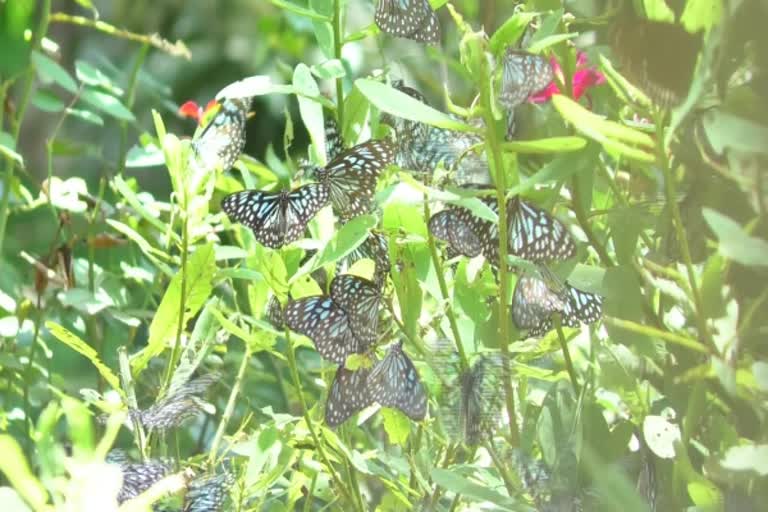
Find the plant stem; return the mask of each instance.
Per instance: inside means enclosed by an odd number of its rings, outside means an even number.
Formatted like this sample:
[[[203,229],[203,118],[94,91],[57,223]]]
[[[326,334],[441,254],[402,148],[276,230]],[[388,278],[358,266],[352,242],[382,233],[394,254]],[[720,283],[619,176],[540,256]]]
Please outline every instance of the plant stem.
[[[427,228],[427,239],[430,252],[438,282],[452,334],[454,338],[454,343],[460,357],[462,370],[466,370],[469,366],[468,361],[461,338],[447,285],[445,279],[444,270],[442,265],[442,261],[437,252],[434,238],[431,232]],[[429,222],[431,215],[427,199],[425,196],[423,206],[425,222]]]
[[[576,374],[566,341],[562,331],[561,318],[559,314],[555,314],[553,317],[554,323],[563,355],[566,368],[568,373],[576,396],[580,396],[580,388]]]
[[[5,163],[5,172],[0,201],[0,261],[2,257],[4,240],[9,212],[10,197],[16,163],[8,156]],[[22,92],[16,117],[18,121],[13,126],[13,141],[18,145],[18,139],[25,112],[28,106],[35,77],[34,67],[30,65],[22,88]],[[31,48],[34,52],[40,48],[41,42],[47,31],[50,17],[51,0],[43,0],[41,10],[41,16],[33,36]],[[0,110],[4,109],[4,95],[0,95]],[[6,93],[11,83],[4,83],[2,89]]]
[[[340,479],[335,469],[328,458],[313,425],[303,393],[301,383],[298,372],[295,357],[294,347],[291,340],[290,333],[286,328],[285,335],[287,346],[287,356],[290,372],[299,397],[300,402],[304,419],[319,455],[323,462],[327,468],[332,479],[345,499],[352,507],[357,508],[357,503],[353,498],[351,493]]]
[[[664,175],[666,198],[667,203],[672,211],[673,223],[687,273],[694,304],[699,333],[704,344],[709,347],[713,346],[709,334],[703,310],[703,303],[693,266],[687,239],[684,229],[677,199],[675,177],[669,165],[663,142],[665,138],[664,126],[665,116],[663,110],[657,110],[655,118],[655,124],[657,132],[657,153],[658,163],[662,168]]]
[[[226,427],[234,412],[236,404],[236,400],[243,382],[246,370],[250,360],[251,352],[248,343],[244,341],[244,351],[242,360],[230,395],[212,442],[209,452],[208,464],[211,468],[214,463],[220,442],[226,430]]]
[[[126,101],[125,106],[131,111],[135,102],[135,97],[138,81],[138,74],[149,50],[149,44],[145,43],[139,50],[129,77],[126,95]],[[128,149],[127,137],[128,123],[124,121],[120,123],[120,145],[118,154],[117,171],[117,175],[122,175],[125,169],[125,160]]]
[[[513,446],[519,445],[519,436],[509,362],[509,321],[507,311],[508,287],[508,266],[507,262],[508,248],[507,209],[506,205],[507,175],[502,157],[500,142],[493,113],[493,99],[490,85],[492,81],[492,73],[488,66],[487,60],[483,59],[480,64],[483,71],[481,75],[482,81],[480,89],[480,103],[485,126],[486,149],[491,175],[495,180],[499,222],[499,259],[498,263],[499,277],[499,303],[498,308],[499,344],[502,357],[503,381],[506,406],[509,419],[510,431],[510,441]],[[515,156],[511,168],[510,181],[509,185],[514,186],[519,183],[519,179]]]
[[[334,53],[336,59],[342,62],[342,38],[344,37],[343,30],[343,19],[342,0],[334,0],[334,16],[333,20],[334,40]],[[338,77],[336,81],[337,111],[337,119],[340,129],[343,130],[344,114],[343,77]]]
[[[185,324],[184,320],[186,305],[187,255],[188,257],[188,213],[185,211],[188,203],[185,197],[183,208],[180,212],[182,219],[181,276],[181,291],[179,307],[179,319],[177,329],[175,342],[173,347],[169,364],[167,369],[161,394],[163,394],[169,385],[175,368],[181,355],[181,337]],[[186,194],[186,190],[182,193]]]
[[[611,317],[605,317],[603,321],[607,324],[641,334],[651,337],[657,337],[669,342],[695,351],[706,355],[710,354],[710,349],[703,345],[697,340],[666,331],[627,320]]]
[[[127,349],[124,345],[118,348],[118,358],[122,388],[126,399],[129,410],[138,410],[138,405],[136,397]],[[145,460],[147,453],[147,441],[144,429],[138,416],[129,414],[129,418],[131,419],[134,429],[137,434],[135,438],[141,459]]]
[[[599,242],[590,225],[587,216],[582,207],[581,199],[581,187],[577,176],[573,176],[572,181],[573,209],[579,224],[586,236],[590,244],[595,249],[602,264],[607,267],[613,267],[615,264],[609,255],[603,244]]]

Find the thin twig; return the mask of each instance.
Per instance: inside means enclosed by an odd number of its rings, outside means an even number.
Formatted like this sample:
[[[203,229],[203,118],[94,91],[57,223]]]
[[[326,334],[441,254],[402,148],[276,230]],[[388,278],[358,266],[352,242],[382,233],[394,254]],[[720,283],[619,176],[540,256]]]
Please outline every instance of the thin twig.
[[[342,0],[334,0],[334,17],[333,21],[334,39],[334,52],[336,60],[342,61],[342,38],[344,37],[343,30],[343,17]],[[343,77],[338,77],[336,80],[337,112],[337,119],[340,129],[343,130],[344,114]]]
[[[566,341],[562,331],[561,318],[559,314],[555,314],[553,317],[554,325],[556,329],[559,341],[563,355],[566,368],[568,373],[576,396],[580,395],[580,387]]]
[[[220,442],[226,430],[227,425],[233,414],[236,404],[236,400],[240,390],[250,358],[251,354],[250,348],[246,340],[244,340],[244,351],[242,360],[234,383],[222,416],[210,447],[208,462],[209,467],[213,466]]]

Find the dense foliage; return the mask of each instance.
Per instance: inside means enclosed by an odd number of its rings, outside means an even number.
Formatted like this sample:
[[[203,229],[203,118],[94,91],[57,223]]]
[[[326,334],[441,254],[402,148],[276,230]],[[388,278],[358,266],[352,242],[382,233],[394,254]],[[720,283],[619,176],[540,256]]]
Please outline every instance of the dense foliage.
[[[8,0],[0,5],[0,511],[102,510],[758,510],[766,495],[768,468],[767,233],[768,41],[766,3],[737,0],[527,1],[368,0],[125,2]]]

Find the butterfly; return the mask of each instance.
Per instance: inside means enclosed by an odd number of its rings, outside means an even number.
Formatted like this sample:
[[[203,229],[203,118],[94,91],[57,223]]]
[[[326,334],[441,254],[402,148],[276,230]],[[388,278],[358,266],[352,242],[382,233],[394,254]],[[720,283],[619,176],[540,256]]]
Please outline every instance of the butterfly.
[[[265,246],[275,249],[297,240],[305,230],[308,223],[320,209],[326,205],[329,199],[329,191],[327,185],[314,183],[305,185],[291,191],[265,192],[254,190],[245,190],[228,195],[222,201],[221,206],[232,220],[243,224],[251,228],[256,239]]]
[[[348,270],[355,262],[364,259],[369,259],[373,261],[375,265],[373,281],[381,288],[391,268],[391,263],[389,257],[389,251],[387,238],[382,234],[377,232],[371,231],[363,242],[346,256],[337,262],[337,273],[341,273]]]
[[[229,492],[229,488],[234,485],[235,481],[234,475],[228,472],[194,480],[189,484],[186,494],[182,512],[218,512],[222,510],[227,498]]]
[[[326,156],[329,161],[333,161],[344,149],[344,145],[337,121],[331,116],[326,116],[324,122],[325,141],[326,151]]]
[[[472,258],[480,255],[483,250],[481,239],[474,230],[472,224],[466,220],[466,216],[457,208],[448,208],[433,215],[429,220],[428,227],[431,234],[436,238],[447,242],[450,253],[449,258],[457,254]]]
[[[382,140],[376,140],[360,144],[340,154],[324,168],[315,169],[314,177],[328,188],[331,202],[336,213],[343,217],[348,218],[369,213],[379,176],[382,170],[394,160],[394,149],[388,141]]]
[[[325,421],[330,427],[335,427],[341,424],[357,412],[373,404],[373,401],[369,392],[368,385],[369,368],[362,368],[355,370],[350,370],[341,365],[337,370],[327,399],[325,411]]]
[[[427,404],[427,397],[425,389],[413,364],[402,349],[402,342],[398,342],[391,345],[386,356],[373,367],[367,379],[371,398],[383,406],[400,409],[406,416],[416,421],[422,420],[426,416]]]
[[[396,37],[411,39],[418,42],[431,43],[439,43],[441,34],[437,16],[429,4],[428,0],[379,0],[375,13],[375,22],[382,31]]]
[[[266,315],[267,321],[276,329],[281,331],[284,327],[284,315],[282,307],[277,297],[273,295],[269,300],[266,307]]]
[[[289,301],[284,311],[285,322],[291,329],[312,339],[318,351],[323,358],[342,365],[350,354],[365,352],[375,341],[378,322],[378,308],[380,301],[380,294],[375,283],[353,275],[340,275],[331,282],[331,295],[308,297],[293,301]]]
[[[225,171],[230,169],[235,163],[244,149],[246,137],[245,126],[251,103],[250,98],[222,99],[218,112],[199,134],[192,139],[192,149],[195,163],[204,169],[213,170],[219,167]]]
[[[648,95],[654,102],[663,107],[669,107],[679,104],[688,92],[692,82],[698,56],[702,46],[701,34],[691,34],[682,27],[674,24],[643,19],[633,14],[623,13],[616,21],[610,34],[610,44],[619,61],[626,76]]]
[[[520,329],[528,329],[528,337],[539,337],[553,328],[551,316],[556,312],[562,315],[562,325],[572,327],[593,323],[602,316],[602,299],[594,294],[582,291],[570,285],[556,282],[556,278],[548,271],[542,269],[543,278],[530,275],[519,277],[513,295],[511,312],[514,323]]]
[[[544,57],[509,48],[502,59],[502,77],[498,101],[509,110],[524,102],[532,94],[544,89],[554,78],[553,70],[548,60]]]
[[[482,435],[494,429],[500,422],[502,390],[500,358],[485,354],[476,360],[472,367],[462,373],[460,381],[461,393],[459,420],[466,444],[470,446],[478,445]]]
[[[173,464],[169,461],[157,459],[148,459],[142,462],[135,462],[131,460],[125,452],[119,449],[116,449],[109,452],[106,457],[105,462],[119,467],[122,477],[122,485],[117,497],[118,505],[141,494],[148,489],[155,483],[171,473],[173,469]]]

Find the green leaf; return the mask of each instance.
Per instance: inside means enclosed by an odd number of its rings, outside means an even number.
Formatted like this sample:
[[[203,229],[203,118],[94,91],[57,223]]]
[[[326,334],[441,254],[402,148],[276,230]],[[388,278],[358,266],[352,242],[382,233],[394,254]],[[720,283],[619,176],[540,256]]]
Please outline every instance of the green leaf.
[[[32,100],[32,104],[39,109],[45,112],[55,113],[63,111],[66,107],[65,103],[53,92],[45,89],[38,89],[35,94]]]
[[[82,60],[75,60],[75,70],[77,78],[83,83],[87,85],[102,88],[116,96],[122,96],[125,92],[119,87],[113,83],[111,79],[87,62]]]
[[[312,264],[310,272],[326,264],[333,263],[346,256],[361,244],[366,238],[370,229],[376,226],[377,222],[377,218],[372,215],[362,215],[355,218],[345,224],[336,232],[334,236],[322,249],[317,257],[316,261]]]
[[[506,142],[502,144],[502,149],[508,152],[532,154],[539,154],[560,153],[578,151],[582,149],[586,146],[586,140],[580,137],[569,136],[563,137],[554,137],[545,139],[533,140],[526,140]]]
[[[300,113],[303,121],[308,131],[313,144],[316,148],[317,154],[325,154],[325,135],[323,119],[323,110],[321,104],[309,98],[318,97],[320,93],[319,88],[313,77],[309,67],[302,63],[299,63],[294,70],[293,80],[293,84],[296,90]],[[321,162],[322,165],[327,162]]]
[[[66,111],[68,115],[78,118],[84,121],[97,126],[103,126],[104,122],[102,118],[96,114],[88,110],[78,109],[71,107],[67,107]]]
[[[154,145],[145,146],[135,145],[130,148],[126,155],[126,160],[125,164],[127,168],[147,167],[151,167],[163,165],[165,162],[165,158],[161,149]]]
[[[45,324],[55,338],[88,359],[91,363],[99,372],[104,379],[114,390],[121,391],[119,380],[115,373],[107,366],[102,362],[97,351],[77,336],[62,326],[54,322],[48,321]]]
[[[768,476],[768,445],[764,444],[757,445],[753,444],[737,446],[729,448],[720,464],[726,468],[735,471],[752,471],[761,476]]]
[[[69,435],[72,442],[75,455],[85,458],[91,456],[95,447],[95,435],[93,427],[92,416],[87,405],[80,401],[68,396],[62,396],[61,401],[62,409],[66,417],[69,428]]]
[[[2,154],[14,161],[21,167],[24,168],[24,162],[23,158],[20,154],[15,151],[15,142],[12,136],[4,131],[0,131],[0,154]]]
[[[490,39],[489,46],[494,56],[498,55],[508,47],[513,47],[524,33],[531,21],[536,18],[537,13],[527,12],[519,12],[506,20],[494,33]]]
[[[32,512],[32,511],[16,491],[10,487],[0,487],[0,504],[5,512]]]
[[[200,309],[213,290],[212,281],[216,268],[214,246],[210,243],[199,247],[188,259],[186,271],[186,276],[181,270],[175,274],[166,291],[149,328],[149,336],[147,347],[132,357],[131,365],[134,374],[139,374],[147,365],[151,359],[164,351],[169,341],[175,338],[180,322],[183,330],[187,323]],[[180,304],[182,296],[182,278],[185,278],[184,297],[184,316],[180,318]]]
[[[380,82],[370,79],[357,79],[354,86],[374,105],[379,109],[392,115],[413,121],[416,121],[443,128],[465,132],[478,132],[478,129],[456,120],[400,91]]]
[[[768,266],[768,241],[749,236],[740,225],[728,217],[710,208],[703,208],[703,216],[719,240],[718,251],[724,256],[738,263],[753,266]]]
[[[562,116],[567,121],[578,131],[602,144],[609,153],[616,155],[621,155],[644,162],[655,162],[655,156],[646,150],[655,148],[654,140],[647,134],[597,116],[574,101],[560,94],[552,96],[552,103]]]
[[[312,66],[311,69],[313,74],[319,78],[325,80],[330,80],[343,77],[347,74],[341,61],[337,59],[329,59],[321,64]]]
[[[67,91],[73,94],[77,94],[78,87],[75,81],[67,71],[57,63],[42,53],[35,51],[32,54],[32,60],[39,78],[44,83],[55,83]]]
[[[722,17],[723,9],[722,0],[698,0],[686,2],[680,21],[688,32],[695,33],[703,30],[707,31],[715,25],[719,23]]]
[[[285,10],[306,18],[328,22],[332,21],[330,17],[321,14],[312,9],[307,9],[297,5],[292,2],[288,2],[281,0],[270,0],[272,4]]]
[[[80,96],[82,100],[105,113],[110,115],[119,120],[126,121],[135,121],[135,117],[118,99],[113,96],[91,88],[85,87]]]
[[[219,325],[212,311],[218,307],[219,302],[218,298],[212,298],[206,304],[196,322],[189,341],[184,347],[178,365],[175,369],[166,396],[172,395],[186,384],[207,355],[216,339],[216,335]]]
[[[730,149],[750,153],[768,154],[768,148],[765,142],[768,138],[768,126],[731,114],[720,109],[710,109],[703,116],[703,125],[712,148],[717,154],[723,154],[726,149]]]
[[[410,432],[410,420],[401,412],[395,409],[382,408],[381,412],[384,428],[391,444],[396,445],[405,446]]]
[[[472,501],[479,502],[490,502],[505,509],[518,510],[530,510],[510,498],[500,494],[486,486],[477,484],[468,480],[455,472],[450,470],[439,468],[434,468],[430,473],[433,480],[439,485],[451,493],[460,494],[464,497]]]
[[[0,434],[0,452],[2,456],[0,460],[0,470],[24,500],[35,510],[44,510],[48,499],[45,489],[32,472],[21,448],[16,440],[9,435]]]

